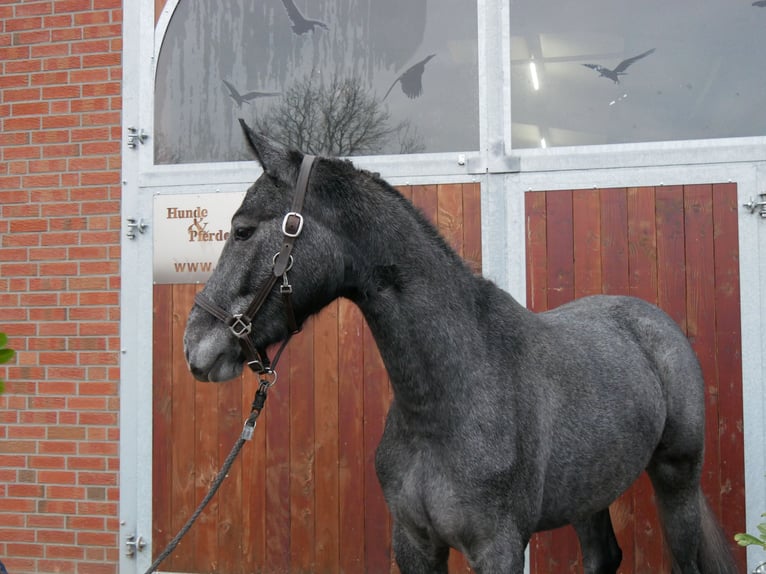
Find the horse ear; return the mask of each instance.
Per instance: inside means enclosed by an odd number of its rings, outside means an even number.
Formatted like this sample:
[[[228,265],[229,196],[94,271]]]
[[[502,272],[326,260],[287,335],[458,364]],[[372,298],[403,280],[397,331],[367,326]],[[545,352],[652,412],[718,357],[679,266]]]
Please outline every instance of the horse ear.
[[[263,135],[256,133],[241,117],[239,121],[251,151],[266,173],[290,185],[294,185],[302,157],[301,153],[287,148]]]

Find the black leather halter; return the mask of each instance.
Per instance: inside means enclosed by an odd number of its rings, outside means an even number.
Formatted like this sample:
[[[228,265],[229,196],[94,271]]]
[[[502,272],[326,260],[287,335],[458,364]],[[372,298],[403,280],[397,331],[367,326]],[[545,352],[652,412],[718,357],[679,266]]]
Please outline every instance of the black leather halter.
[[[294,193],[291,209],[285,216],[282,224],[283,242],[280,251],[274,256],[271,276],[261,287],[244,313],[232,314],[223,309],[199,292],[195,298],[195,303],[203,309],[229,326],[230,331],[238,338],[249,367],[258,374],[272,373],[284,349],[292,336],[301,330],[296,321],[291,299],[292,287],[288,281],[287,274],[293,264],[292,251],[296,240],[302,231],[304,222],[301,212],[315,157],[311,155],[304,155]],[[288,328],[288,336],[282,343],[275,356],[271,364],[265,350],[256,348],[252,338],[252,320],[267,300],[279,278],[283,279],[279,290],[282,296]]]

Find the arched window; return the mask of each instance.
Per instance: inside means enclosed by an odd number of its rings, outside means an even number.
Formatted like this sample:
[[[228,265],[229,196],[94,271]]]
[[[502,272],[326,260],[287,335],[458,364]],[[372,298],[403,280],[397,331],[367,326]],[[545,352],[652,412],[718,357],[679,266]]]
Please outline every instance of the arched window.
[[[474,150],[479,149],[477,25],[477,3],[460,0],[232,0],[222,3],[197,0],[179,0],[169,22],[157,63],[155,101],[155,164],[222,161],[246,159],[237,120],[241,117],[277,139],[310,152],[349,156]]]

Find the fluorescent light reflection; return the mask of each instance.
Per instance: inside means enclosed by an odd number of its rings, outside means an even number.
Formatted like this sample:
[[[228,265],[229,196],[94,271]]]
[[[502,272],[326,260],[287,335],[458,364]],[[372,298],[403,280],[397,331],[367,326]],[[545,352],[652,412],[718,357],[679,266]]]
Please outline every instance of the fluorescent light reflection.
[[[540,147],[544,149],[547,148],[547,143],[545,138],[543,136],[540,141]]]
[[[530,72],[532,82],[533,90],[538,91],[540,87],[539,82],[535,61],[531,61],[529,64]]]

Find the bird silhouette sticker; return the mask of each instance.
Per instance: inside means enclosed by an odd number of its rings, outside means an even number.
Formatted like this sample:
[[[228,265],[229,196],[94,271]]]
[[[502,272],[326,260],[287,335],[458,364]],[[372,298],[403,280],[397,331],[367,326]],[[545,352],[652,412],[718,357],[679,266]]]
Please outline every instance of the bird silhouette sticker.
[[[250,100],[266,97],[271,97],[281,95],[277,92],[272,92],[252,91],[241,94],[239,92],[233,84],[224,79],[222,80],[228,91],[228,94],[237,104],[241,108],[243,103],[247,103],[250,104]]]
[[[422,83],[422,79],[425,69],[426,64],[436,55],[432,54],[418,62],[406,70],[396,78],[387,91],[383,98],[384,101],[398,82],[403,92],[408,98],[413,99],[419,97],[423,93]]]
[[[653,48],[639,55],[623,60],[613,69],[607,68],[598,64],[581,64],[584,66],[599,72],[599,77],[605,77],[611,79],[614,83],[619,84],[620,82],[620,76],[627,74],[626,69],[637,61],[653,53],[656,50]]]
[[[328,26],[323,22],[316,20],[306,19],[300,12],[292,0],[281,0],[284,6],[292,23],[292,30],[297,35],[302,35],[310,31],[313,32],[316,27],[319,27],[327,30]]]

